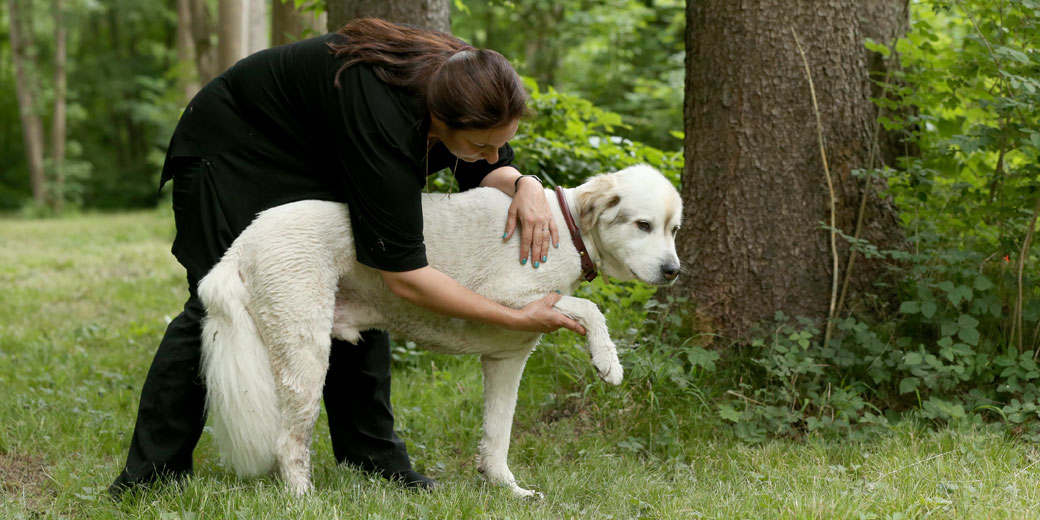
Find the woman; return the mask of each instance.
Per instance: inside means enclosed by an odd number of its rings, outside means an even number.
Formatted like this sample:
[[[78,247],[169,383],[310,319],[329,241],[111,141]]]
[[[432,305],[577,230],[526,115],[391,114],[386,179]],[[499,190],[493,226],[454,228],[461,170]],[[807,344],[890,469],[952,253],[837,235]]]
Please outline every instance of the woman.
[[[189,298],[182,311],[169,325],[146,378],[126,466],[111,488],[114,493],[161,478],[178,478],[192,472],[192,453],[203,429],[205,389],[199,375],[201,306],[197,297],[197,284],[260,210],[306,198],[347,202],[359,261],[379,271],[396,296],[444,314],[519,330],[549,332],[564,327],[583,333],[579,324],[551,309],[560,296],[551,295],[520,310],[506,308],[471,291],[426,264],[423,242],[420,194],[428,174],[450,167],[461,189],[490,185],[514,197],[502,239],[521,229],[520,263],[546,263],[550,242],[558,246],[557,231],[539,181],[509,166],[513,153],[508,144],[525,109],[526,94],[516,72],[498,52],[475,49],[448,34],[360,18],[332,34],[262,51],[242,60],[200,91],[186,108],[171,140],[159,187],[173,179],[173,203],[177,232],[172,251],[187,271]],[[404,444],[394,433],[390,396],[390,340],[384,332],[366,331],[359,346],[334,340],[324,395],[335,458],[412,487],[429,488],[434,481],[412,470]]]

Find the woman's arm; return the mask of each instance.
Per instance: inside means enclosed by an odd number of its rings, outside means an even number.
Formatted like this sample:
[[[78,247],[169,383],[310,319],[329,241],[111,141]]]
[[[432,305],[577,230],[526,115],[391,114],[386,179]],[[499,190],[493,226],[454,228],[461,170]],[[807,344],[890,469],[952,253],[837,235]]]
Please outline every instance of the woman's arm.
[[[575,321],[551,308],[562,297],[555,292],[518,310],[504,306],[470,290],[436,269],[428,266],[422,268],[403,272],[380,271],[384,280],[395,295],[415,304],[441,314],[490,324],[513,330],[547,333],[563,327],[584,335],[585,329]]]
[[[558,230],[541,184],[534,179],[521,177],[520,171],[511,166],[503,166],[492,171],[486,175],[479,185],[493,187],[512,197],[513,201],[509,209],[503,240],[509,239],[519,223],[521,234],[520,262],[525,264],[530,253],[532,266],[536,268],[547,260],[550,242],[557,248],[559,243]]]

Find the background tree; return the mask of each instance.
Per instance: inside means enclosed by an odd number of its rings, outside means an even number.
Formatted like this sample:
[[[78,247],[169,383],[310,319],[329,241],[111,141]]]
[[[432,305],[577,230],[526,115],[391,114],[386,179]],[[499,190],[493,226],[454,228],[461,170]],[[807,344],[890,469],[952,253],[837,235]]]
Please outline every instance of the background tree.
[[[53,191],[50,200],[53,211],[60,212],[64,209],[65,195],[65,177],[66,119],[66,99],[67,81],[66,72],[67,50],[67,33],[64,20],[64,2],[60,0],[53,0],[52,5],[54,20],[54,38],[55,42],[53,84],[54,82],[54,95],[51,134],[51,162],[54,174]]]
[[[684,0],[532,0],[520,2],[491,0],[484,2],[467,2],[453,13],[452,28],[456,35],[478,46],[493,48],[510,58],[521,74],[533,78],[543,90],[552,87],[562,92],[578,93],[598,107],[622,115],[624,123],[612,130],[616,135],[666,150],[678,150],[682,142],[672,134],[682,128],[683,68]]]
[[[210,12],[206,0],[188,0],[190,4],[191,27],[194,44],[194,53],[199,85],[207,83],[218,74],[218,67],[217,50],[213,45],[212,40],[213,32]]]
[[[366,16],[382,18],[393,22],[410,24],[416,26],[430,28],[451,33],[452,28],[450,18],[451,11],[449,0],[327,0],[326,4],[328,15],[328,31],[336,31],[347,22],[353,19]]]
[[[193,69],[196,52],[196,48],[192,30],[192,23],[191,0],[176,0],[177,16],[176,38],[177,44],[177,67],[176,71],[180,86],[183,99],[185,103],[193,97],[199,88],[199,74]]]
[[[678,247],[688,275],[681,278],[675,292],[690,297],[710,329],[728,337],[745,338],[750,325],[773,316],[777,310],[818,319],[827,317],[832,300],[834,264],[830,233],[820,228],[829,218],[832,198],[837,228],[852,236],[864,188],[852,171],[870,166],[875,110],[869,99],[870,86],[857,1],[845,0],[822,2],[763,2],[748,6],[723,0],[687,1],[684,202],[684,230]],[[863,237],[883,246],[899,235],[890,207],[874,196],[867,201]],[[806,70],[794,37],[795,29],[804,49],[815,88],[833,193],[829,191]],[[867,288],[876,271],[860,268],[851,273],[859,282],[852,287]],[[839,265],[844,266],[848,248],[839,238]]]
[[[245,21],[248,13],[247,0],[219,0],[218,7],[218,71],[224,71],[246,55],[248,36]]]
[[[34,66],[30,48],[32,35],[32,6],[22,6],[19,0],[7,0],[10,31],[9,31],[15,75],[16,89],[25,153],[28,166],[33,200],[41,206],[46,202],[46,195],[43,150],[43,133],[42,122],[38,111],[37,96],[39,87],[36,82]]]
[[[312,4],[297,5],[296,0],[272,0],[271,34],[272,46],[280,45],[326,32],[327,16]]]

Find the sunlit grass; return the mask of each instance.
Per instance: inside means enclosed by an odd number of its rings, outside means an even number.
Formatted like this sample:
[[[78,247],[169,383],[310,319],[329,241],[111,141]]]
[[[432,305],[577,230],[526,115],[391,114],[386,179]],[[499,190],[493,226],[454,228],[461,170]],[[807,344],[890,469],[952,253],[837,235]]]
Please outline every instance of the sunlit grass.
[[[434,494],[414,494],[350,468],[334,466],[324,418],[319,421],[313,448],[315,493],[300,500],[287,495],[276,478],[241,481],[220,465],[208,432],[196,452],[196,476],[182,483],[159,487],[112,502],[103,492],[122,466],[143,379],[164,327],[183,302],[183,273],[168,252],[173,230],[168,211],[51,220],[0,220],[0,503],[0,518],[705,518],[1034,518],[1040,498],[1040,452],[995,430],[973,427],[933,431],[907,424],[865,441],[812,439],[773,441],[758,445],[742,444],[718,421],[711,407],[695,399],[654,401],[652,392],[668,393],[669,381],[638,381],[612,389],[595,380],[591,369],[575,375],[562,352],[575,348],[573,334],[554,334],[535,353],[521,389],[511,451],[511,467],[523,485],[545,493],[543,501],[516,500],[507,491],[487,486],[474,469],[481,422],[481,379],[476,359],[425,355],[395,368],[394,401],[400,434],[407,440],[415,465],[445,484]]]

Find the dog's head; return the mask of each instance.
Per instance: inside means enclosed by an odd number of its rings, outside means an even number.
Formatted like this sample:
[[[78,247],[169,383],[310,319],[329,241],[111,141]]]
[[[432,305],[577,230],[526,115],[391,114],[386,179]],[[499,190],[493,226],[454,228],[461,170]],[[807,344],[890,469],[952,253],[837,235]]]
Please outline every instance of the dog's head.
[[[600,259],[600,267],[607,275],[622,280],[635,278],[654,285],[669,285],[677,278],[680,268],[674,241],[679,228],[682,212],[682,200],[674,186],[658,171],[646,165],[637,165],[615,173],[596,175],[574,190],[581,231],[586,242],[593,240]]]

